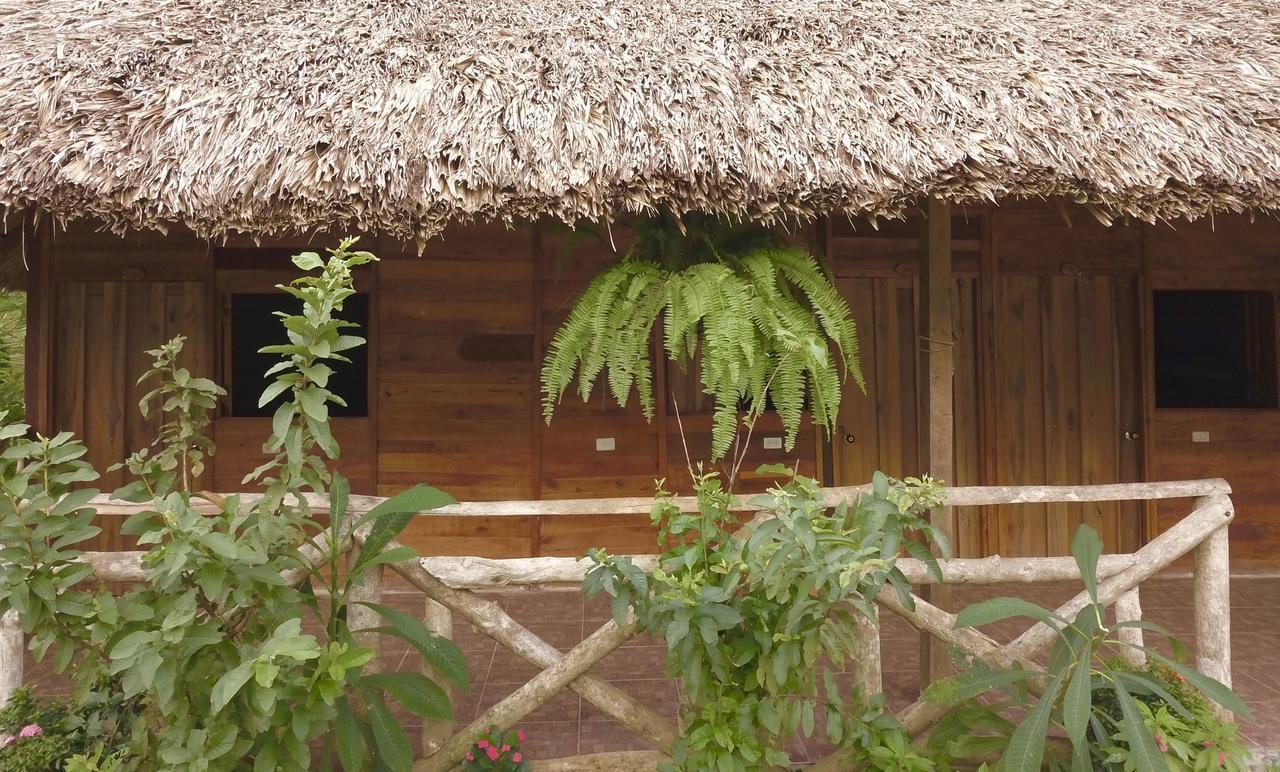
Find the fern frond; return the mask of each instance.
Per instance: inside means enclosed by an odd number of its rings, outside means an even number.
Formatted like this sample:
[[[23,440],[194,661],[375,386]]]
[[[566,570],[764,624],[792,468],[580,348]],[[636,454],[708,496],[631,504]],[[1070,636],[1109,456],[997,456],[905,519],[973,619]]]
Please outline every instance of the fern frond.
[[[542,367],[543,416],[548,420],[576,374],[579,394],[587,400],[603,373],[613,399],[624,406],[635,388],[647,420],[655,415],[650,341],[654,323],[663,318],[662,349],[683,370],[700,355],[697,370],[702,389],[713,398],[712,457],[721,459],[732,446],[744,400],[751,414],[759,414],[771,399],[785,428],[787,449],[793,448],[806,407],[817,425],[833,430],[846,375],[863,387],[856,331],[848,306],[819,262],[802,250],[778,247],[772,233],[753,224],[688,214],[682,221],[665,214],[634,223],[635,243],[624,259],[600,274],[584,292],[551,342]]]

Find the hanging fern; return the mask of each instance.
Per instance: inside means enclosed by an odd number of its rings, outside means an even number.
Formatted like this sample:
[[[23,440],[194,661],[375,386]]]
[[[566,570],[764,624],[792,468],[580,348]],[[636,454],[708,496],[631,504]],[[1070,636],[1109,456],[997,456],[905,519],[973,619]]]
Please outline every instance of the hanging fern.
[[[653,325],[662,317],[666,355],[684,370],[701,350],[701,383],[714,402],[712,453],[717,460],[726,454],[737,430],[740,405],[757,414],[771,401],[784,424],[786,449],[793,449],[806,403],[812,410],[814,424],[833,430],[845,376],[865,388],[859,364],[856,332],[847,304],[815,258],[803,250],[780,245],[769,229],[688,215],[682,220],[666,217],[639,220],[633,226],[637,241],[623,259],[593,279],[550,344],[542,369],[543,416],[549,423],[560,399],[577,375],[577,393],[586,401],[603,372],[612,396],[624,407],[635,389],[647,419],[653,419],[655,400],[648,343]]]

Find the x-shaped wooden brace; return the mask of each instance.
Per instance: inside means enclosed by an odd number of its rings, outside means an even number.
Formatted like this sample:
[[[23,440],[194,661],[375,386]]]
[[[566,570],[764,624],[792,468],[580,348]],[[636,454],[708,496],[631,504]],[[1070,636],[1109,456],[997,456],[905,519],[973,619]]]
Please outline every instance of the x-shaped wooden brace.
[[[466,591],[450,587],[429,572],[416,560],[392,565],[395,570],[429,597],[467,620],[481,632],[507,647],[514,653],[545,669],[520,688],[478,717],[465,729],[455,734],[431,756],[416,763],[415,772],[441,772],[452,769],[467,751],[476,737],[493,725],[510,727],[567,687],[668,755],[676,738],[676,727],[621,689],[587,673],[589,669],[635,634],[636,623],[633,617],[621,626],[611,619],[565,655],[513,620],[500,606]]]
[[[1041,672],[1034,658],[1051,646],[1057,634],[1048,624],[1037,622],[1012,641],[1002,645],[974,628],[955,628],[956,616],[913,595],[914,609],[909,609],[892,589],[884,588],[876,601],[900,616],[917,629],[960,651],[965,655],[995,668],[1005,669],[1017,665],[1034,672]],[[1226,526],[1234,515],[1229,497],[1220,495],[1205,498],[1191,514],[1137,551],[1131,564],[1098,583],[1097,603],[1108,607],[1135,587],[1193,549],[1214,532]],[[896,716],[910,735],[919,736],[950,711],[950,706],[921,698]],[[1054,611],[1056,617],[1071,620],[1092,601],[1087,591],[1082,591]],[[829,772],[847,767],[845,751],[837,751],[812,766],[813,772]]]

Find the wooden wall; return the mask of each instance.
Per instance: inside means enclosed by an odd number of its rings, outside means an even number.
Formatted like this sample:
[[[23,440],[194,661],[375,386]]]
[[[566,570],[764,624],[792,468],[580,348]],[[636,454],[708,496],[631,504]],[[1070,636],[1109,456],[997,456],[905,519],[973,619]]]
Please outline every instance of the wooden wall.
[[[1237,514],[1230,530],[1232,557],[1239,569],[1280,567],[1280,498],[1276,492],[1276,467],[1280,460],[1280,410],[1233,410],[1155,409],[1151,421],[1151,474],[1153,479],[1224,477],[1232,485]],[[1151,287],[1155,289],[1211,289],[1273,291],[1280,301],[1280,221],[1270,217],[1222,216],[1210,221],[1143,227],[1143,233]],[[1171,501],[1159,505],[1157,528],[1166,528],[1190,510],[1190,501]],[[1208,432],[1209,442],[1192,442],[1192,432]]]
[[[1263,559],[1280,547],[1280,507],[1266,485],[1279,443],[1280,411],[1176,411],[1151,409],[1149,288],[1280,288],[1280,225],[1229,218],[1175,228],[1117,224],[1108,229],[1076,207],[1016,203],[955,212],[956,475],[953,484],[1027,484],[1224,476],[1236,486],[1240,514],[1232,549],[1242,559]],[[366,281],[372,294],[370,415],[334,421],[344,452],[340,466],[357,491],[388,494],[421,481],[466,500],[647,495],[660,477],[675,491],[688,490],[685,446],[697,461],[709,448],[709,409],[692,373],[658,371],[658,416],[646,424],[635,402],[621,409],[597,392],[586,403],[568,394],[549,427],[541,419],[537,387],[540,356],[578,291],[615,256],[607,245],[587,240],[566,251],[563,228],[525,225],[459,227],[430,242],[424,253],[384,238],[364,242],[383,258]],[[141,352],[180,331],[188,335],[188,365],[220,379],[220,294],[227,287],[208,244],[181,233],[118,238],[82,227],[44,239],[36,264],[33,329],[48,342],[29,355],[36,365],[32,399],[36,421],[86,434],[91,459],[102,468],[149,440],[150,427],[137,416],[135,380],[146,361]],[[792,453],[763,449],[764,441],[781,433],[768,419],[757,429],[745,468],[781,460],[838,483],[863,483],[876,468],[900,476],[919,471],[917,359],[921,345],[915,327],[920,221],[870,224],[832,219],[804,237],[826,252],[858,324],[869,391],[850,389],[824,462],[822,436],[807,428]],[[648,517],[582,516],[568,519],[482,518],[416,522],[409,541],[428,554],[577,555],[590,545],[634,553],[654,548]],[[1024,507],[961,511],[958,553],[1061,554],[1076,523],[1097,526],[1112,549],[1127,549],[1185,513],[1187,502],[1174,502],[1149,521],[1142,507]],[[207,482],[216,489],[238,488],[241,475],[260,461],[266,420],[219,416],[213,430],[220,449]],[[1211,432],[1211,443],[1190,443],[1191,430]],[[235,286],[268,278],[236,274]],[[106,535],[102,547],[123,546],[118,536]],[[598,451],[596,441],[612,439],[614,450]],[[623,248],[628,234],[615,228],[614,241]],[[747,477],[744,490],[764,483]]]

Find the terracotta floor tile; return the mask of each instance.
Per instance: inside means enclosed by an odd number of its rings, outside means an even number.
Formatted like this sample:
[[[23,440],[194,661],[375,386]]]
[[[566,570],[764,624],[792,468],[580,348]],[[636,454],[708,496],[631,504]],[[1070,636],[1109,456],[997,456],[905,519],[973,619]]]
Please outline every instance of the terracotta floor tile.
[[[649,744],[623,725],[611,719],[583,721],[580,725],[579,746],[579,754],[599,753],[609,751],[646,750],[652,748]]]

